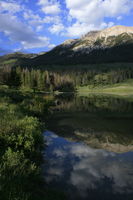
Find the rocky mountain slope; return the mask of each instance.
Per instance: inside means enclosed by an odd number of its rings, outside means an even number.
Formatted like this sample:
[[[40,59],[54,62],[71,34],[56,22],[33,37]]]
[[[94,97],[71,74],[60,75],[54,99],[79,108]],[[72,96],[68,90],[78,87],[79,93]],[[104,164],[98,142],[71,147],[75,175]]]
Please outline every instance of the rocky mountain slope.
[[[117,62],[133,62],[133,27],[119,26],[113,26],[115,27],[108,28],[101,31],[92,31],[87,34],[81,38],[80,39],[76,39],[68,40],[53,49],[44,55],[37,56],[37,57],[33,59],[33,62],[37,64],[61,64],[92,63],[96,63]]]
[[[35,66],[41,66],[53,64],[61,64],[65,65],[74,64],[89,64],[96,63],[94,64],[103,63],[107,63],[120,62],[118,63],[127,62],[133,62],[133,27],[119,26],[116,26],[99,31],[92,31],[88,33],[80,39],[72,39],[68,40],[52,49],[51,51],[39,54],[31,54],[15,53],[6,55],[0,57],[0,66],[6,65],[15,66],[26,66],[26,67],[30,66],[34,67]]]
[[[120,45],[120,44],[133,42],[133,27],[117,26],[109,28],[108,28],[101,31],[92,31],[90,32],[80,39],[74,40],[68,40],[63,43],[60,47],[62,46],[62,47],[66,48],[68,47],[72,49],[73,51],[77,51],[85,49],[91,49],[91,50],[95,48],[101,47],[105,48],[108,47],[112,47],[116,45]]]

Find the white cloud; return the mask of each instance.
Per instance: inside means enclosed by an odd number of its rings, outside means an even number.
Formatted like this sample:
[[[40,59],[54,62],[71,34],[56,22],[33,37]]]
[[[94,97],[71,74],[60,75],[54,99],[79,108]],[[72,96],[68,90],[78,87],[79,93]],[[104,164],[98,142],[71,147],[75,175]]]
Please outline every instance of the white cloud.
[[[52,23],[56,24],[61,23],[61,20],[59,16],[47,16],[43,18],[41,18],[41,17],[37,19],[33,18],[35,19],[31,18],[29,18],[30,20],[29,19],[29,24],[33,25],[34,26],[38,25],[41,24],[39,25],[44,24],[54,24]]]
[[[45,5],[49,3],[49,1],[47,0],[39,0],[39,3],[37,4],[44,5]]]
[[[57,24],[53,24],[49,29],[49,31],[53,34],[57,34],[57,35],[64,30],[65,26],[64,28],[64,25],[61,23]]]
[[[64,36],[65,35],[69,37],[79,37],[84,35],[88,32],[94,30],[99,30],[104,29],[104,28],[113,26],[114,24],[113,22],[109,22],[109,23],[102,22],[98,25],[93,24],[89,24],[78,22],[77,22],[72,25],[66,28],[66,32],[64,32]]]
[[[44,27],[41,25],[37,26],[36,27],[36,31],[38,32],[42,31]]]
[[[32,29],[30,26],[28,26],[20,21],[17,17],[9,14],[0,14],[0,31],[5,33],[12,42],[20,42],[20,43],[24,49],[32,48],[36,48],[45,47],[49,45],[49,38],[45,37],[38,36]]]
[[[28,49],[37,48],[45,47],[49,45],[49,39],[47,37],[43,37],[40,36],[36,37],[35,36],[34,40],[29,41],[28,39],[28,41],[24,40],[26,41],[21,41],[21,43],[24,49]]]
[[[61,11],[60,10],[59,6],[55,4],[56,5],[52,5],[44,6],[42,9],[42,11],[47,14],[57,14]]]
[[[60,13],[61,11],[59,2],[55,0],[54,1],[46,0],[39,0],[38,6],[39,4],[41,6],[41,10],[46,14],[53,14],[54,15]]]
[[[78,37],[85,34],[85,33],[90,31],[91,30],[95,30],[96,29],[93,24],[87,26],[86,23],[83,23],[77,22],[75,23],[71,26],[67,28],[67,30],[65,34],[70,37]]]
[[[48,48],[51,49],[55,47],[57,45],[53,44],[49,44]]]
[[[27,19],[37,20],[41,20],[41,17],[37,14],[33,14],[35,13],[31,10],[25,10],[25,12],[23,14],[24,19],[29,20]]]
[[[6,12],[15,13],[21,11],[21,6],[19,4],[12,2],[10,2],[0,1],[0,12]]]
[[[108,17],[112,18],[116,18],[122,15],[127,14],[130,12],[133,7],[133,1],[129,0],[88,0],[66,0],[66,7],[68,8],[69,12],[69,16],[76,20],[76,23],[75,23],[68,27],[68,35],[73,36],[78,36],[88,32],[88,30],[98,29],[102,27],[101,24],[103,24],[105,18]]]
[[[59,16],[51,16],[53,17],[49,16],[47,16],[43,19],[43,23],[60,23],[61,20]]]
[[[0,32],[3,32],[11,42],[13,44],[19,44],[19,49],[22,50],[30,49],[35,48],[41,48],[46,47],[50,49],[56,46],[54,45],[56,44],[51,44],[49,38],[39,33],[45,28],[44,25],[45,23],[49,24],[50,23],[60,23],[60,17],[58,16],[48,16],[42,17],[39,12],[35,12],[32,10],[28,9],[24,3],[24,1],[18,0],[17,3],[13,0],[8,0],[10,1],[0,1]],[[55,14],[59,12],[60,12],[60,4],[55,0],[54,1],[40,0],[38,4],[42,6],[42,9],[46,9],[46,13]],[[21,18],[17,16],[18,12],[20,14],[21,12]]]
[[[122,16],[118,16],[117,19],[118,20],[122,20],[123,17]]]
[[[69,13],[72,17],[77,19],[78,21],[83,22],[95,23],[100,20],[103,20],[104,17],[116,17],[120,15],[121,14],[127,14],[133,7],[133,2],[128,0],[103,0],[105,1],[99,0],[93,0],[87,1],[89,0],[85,0],[79,1],[81,0],[77,0],[69,1],[71,0],[66,0],[66,4],[68,9],[69,9]]]

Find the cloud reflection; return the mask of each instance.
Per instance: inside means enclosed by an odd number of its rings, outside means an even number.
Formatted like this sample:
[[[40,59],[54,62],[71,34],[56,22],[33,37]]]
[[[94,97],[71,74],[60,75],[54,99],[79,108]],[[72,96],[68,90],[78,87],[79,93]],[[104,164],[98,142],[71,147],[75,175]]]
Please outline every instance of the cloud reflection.
[[[48,142],[50,139],[50,145],[47,149],[46,153],[48,157],[48,161],[47,166],[45,169],[45,173],[46,179],[49,183],[54,183],[60,185],[63,183],[69,186],[69,190],[74,187],[78,191],[79,191],[81,196],[88,196],[88,191],[93,190],[98,190],[101,185],[105,188],[105,192],[110,189],[114,195],[118,193],[121,194],[126,193],[130,194],[133,190],[133,159],[127,159],[128,153],[122,154],[118,154],[99,149],[94,149],[82,143],[76,143],[67,141],[64,139],[57,136],[53,136],[53,133],[48,132],[46,134]]]

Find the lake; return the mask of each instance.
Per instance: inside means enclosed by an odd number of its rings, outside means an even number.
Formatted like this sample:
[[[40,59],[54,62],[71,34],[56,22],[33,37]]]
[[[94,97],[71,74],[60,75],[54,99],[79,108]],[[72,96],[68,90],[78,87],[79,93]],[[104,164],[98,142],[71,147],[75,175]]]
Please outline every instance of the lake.
[[[47,123],[47,131],[44,132],[44,137],[46,141],[45,158],[46,162],[43,166],[43,172],[45,181],[51,189],[56,189],[59,191],[63,191],[68,199],[73,200],[117,200],[133,200],[133,97],[122,97],[103,95],[99,95],[89,94],[91,95],[81,97],[70,95],[65,96],[61,95],[55,97],[55,104],[51,109],[51,114]]]

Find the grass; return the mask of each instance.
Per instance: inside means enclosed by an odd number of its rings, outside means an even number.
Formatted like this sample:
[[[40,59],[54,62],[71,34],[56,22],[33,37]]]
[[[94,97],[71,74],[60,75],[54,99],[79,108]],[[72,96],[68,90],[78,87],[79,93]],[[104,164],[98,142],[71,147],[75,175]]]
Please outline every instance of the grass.
[[[3,61],[2,65],[3,64],[12,64],[16,62],[18,60],[16,59],[12,59],[8,60]]]
[[[92,85],[85,86],[77,88],[77,90],[80,96],[81,95],[88,93],[105,93],[110,94],[125,95],[133,95],[133,79],[130,79],[124,82],[110,85],[106,85],[102,86],[103,85],[95,86],[95,87]]]

